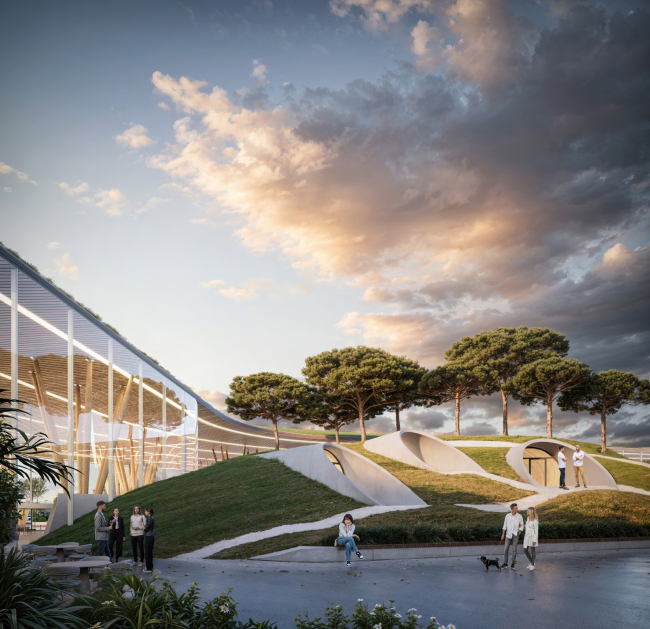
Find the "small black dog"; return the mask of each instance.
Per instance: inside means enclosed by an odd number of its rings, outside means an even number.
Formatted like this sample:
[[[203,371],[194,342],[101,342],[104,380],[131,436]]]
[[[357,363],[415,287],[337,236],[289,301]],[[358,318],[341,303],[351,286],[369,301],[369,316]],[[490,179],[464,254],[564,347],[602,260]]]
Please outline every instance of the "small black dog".
[[[485,566],[486,570],[486,572],[489,572],[489,567],[496,567],[500,573],[501,569],[498,559],[488,559],[484,556],[481,556],[478,560],[482,561]]]

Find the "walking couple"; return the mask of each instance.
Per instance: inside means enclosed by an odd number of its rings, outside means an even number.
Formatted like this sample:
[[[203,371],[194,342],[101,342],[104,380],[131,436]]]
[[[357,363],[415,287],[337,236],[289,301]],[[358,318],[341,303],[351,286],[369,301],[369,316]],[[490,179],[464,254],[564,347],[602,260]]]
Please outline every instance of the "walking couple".
[[[534,507],[529,507],[527,511],[527,520],[524,526],[523,517],[518,512],[518,507],[516,503],[510,505],[511,512],[506,515],[502,531],[501,542],[505,538],[504,563],[500,566],[503,568],[508,566],[509,553],[511,546],[513,551],[511,569],[515,570],[517,554],[517,547],[521,531],[525,529],[524,540],[524,551],[530,563],[527,569],[531,571],[535,569],[536,551],[538,544],[538,521],[536,511]]]

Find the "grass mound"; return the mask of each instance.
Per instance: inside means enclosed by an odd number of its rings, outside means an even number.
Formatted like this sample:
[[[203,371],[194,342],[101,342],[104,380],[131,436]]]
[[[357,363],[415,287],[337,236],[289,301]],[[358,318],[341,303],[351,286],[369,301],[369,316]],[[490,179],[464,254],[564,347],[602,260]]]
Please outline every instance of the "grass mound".
[[[436,435],[439,439],[447,441],[498,441],[514,443],[523,443],[535,439],[542,439],[547,438],[544,436],[506,436],[500,435],[478,436],[461,436],[443,435],[445,436]],[[554,439],[573,446],[580,445],[583,451],[588,454],[602,454],[600,445],[588,442],[578,441],[556,437]],[[625,459],[624,456],[613,450],[607,448],[605,455],[616,458]]]
[[[521,481],[521,479],[507,462],[505,457],[510,448],[504,447],[487,447],[483,448],[477,447],[471,447],[467,448],[459,447],[457,449],[461,451],[471,458],[483,468],[487,472],[514,480]]]
[[[278,461],[252,456],[246,456],[222,462],[206,468],[152,484],[120,496],[107,505],[106,513],[110,514],[113,508],[118,507],[122,516],[131,516],[134,504],[155,509],[156,528],[155,557],[165,558],[198,549],[218,541],[285,524],[316,521],[340,512],[364,506],[290,469]],[[93,512],[76,519],[72,526],[65,526],[38,540],[42,545],[73,541],[83,544],[94,542]],[[128,534],[123,552],[127,558],[130,554],[130,544]]]
[[[633,463],[614,461],[602,458],[595,459],[604,466],[612,475],[618,484],[626,485],[650,491],[650,467],[646,467],[641,465],[636,465]]]

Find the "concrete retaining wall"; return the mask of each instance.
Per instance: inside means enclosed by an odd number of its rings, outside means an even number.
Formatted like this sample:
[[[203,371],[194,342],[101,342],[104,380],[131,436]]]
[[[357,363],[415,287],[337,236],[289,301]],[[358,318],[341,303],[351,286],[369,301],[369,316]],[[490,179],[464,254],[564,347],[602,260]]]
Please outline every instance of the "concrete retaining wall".
[[[45,530],[45,535],[67,525],[67,518],[68,498],[65,493],[59,493],[55,504],[50,513]],[[75,519],[92,511],[97,509],[96,503],[101,500],[108,502],[108,494],[74,494],[73,501],[73,513]]]
[[[490,543],[478,543],[470,545],[450,545],[389,548],[360,546],[365,561],[459,557],[472,556],[478,557],[489,552],[491,557],[502,557],[504,545],[495,548],[496,544]],[[573,540],[540,542],[537,554],[557,552],[615,550],[623,549],[650,548],[650,539],[620,540],[616,539],[610,540],[603,539],[595,541],[585,541]],[[300,546],[294,548],[254,557],[253,560],[281,562],[314,563],[333,563],[345,561],[345,555],[334,547]]]

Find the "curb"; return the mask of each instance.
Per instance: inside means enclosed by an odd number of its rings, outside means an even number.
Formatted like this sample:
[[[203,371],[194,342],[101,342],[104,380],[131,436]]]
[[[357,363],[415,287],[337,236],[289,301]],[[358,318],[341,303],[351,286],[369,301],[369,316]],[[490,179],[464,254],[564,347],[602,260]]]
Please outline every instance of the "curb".
[[[449,542],[441,543],[398,545],[362,545],[357,548],[363,551],[365,561],[459,557],[468,556],[477,556],[477,547],[489,547],[497,550],[494,542]],[[537,551],[543,553],[577,551],[594,551],[650,548],[650,536],[639,538],[616,538],[552,540],[541,540]],[[301,546],[254,557],[250,560],[282,562],[309,563],[334,563],[342,561],[338,549],[333,547],[311,546]],[[503,551],[502,545],[498,550],[499,556]],[[522,540],[518,544],[524,544]],[[494,551],[489,555],[495,555]]]

